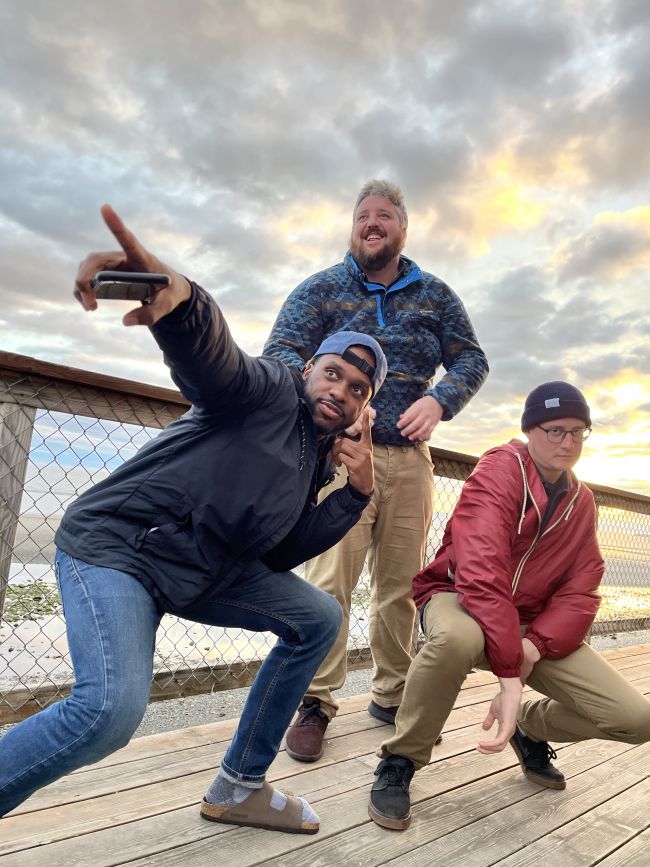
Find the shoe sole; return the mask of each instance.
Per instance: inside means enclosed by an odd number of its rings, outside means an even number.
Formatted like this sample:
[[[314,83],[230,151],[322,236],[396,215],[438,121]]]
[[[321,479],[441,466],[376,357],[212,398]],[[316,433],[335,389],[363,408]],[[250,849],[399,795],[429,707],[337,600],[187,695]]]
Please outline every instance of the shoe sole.
[[[397,819],[385,816],[376,810],[371,803],[369,803],[368,810],[368,815],[374,822],[382,827],[392,830],[405,830],[411,825],[411,813],[402,819]]]
[[[525,778],[534,783],[545,788],[556,790],[566,790],[566,780],[550,780],[526,768],[522,755],[513,738],[509,742],[518,760]]]
[[[322,757],[324,751],[323,747],[318,754],[314,755],[305,755],[299,754],[293,751],[290,747],[285,744],[286,753],[294,760],[306,763],[311,763],[316,761]]]
[[[228,825],[236,827],[248,827],[265,830],[278,831],[284,833],[313,835],[319,832],[319,824],[302,822],[300,826],[296,827],[279,826],[268,822],[251,820],[244,820],[232,819],[211,814],[206,810],[203,807],[200,812],[201,818],[211,822]]]

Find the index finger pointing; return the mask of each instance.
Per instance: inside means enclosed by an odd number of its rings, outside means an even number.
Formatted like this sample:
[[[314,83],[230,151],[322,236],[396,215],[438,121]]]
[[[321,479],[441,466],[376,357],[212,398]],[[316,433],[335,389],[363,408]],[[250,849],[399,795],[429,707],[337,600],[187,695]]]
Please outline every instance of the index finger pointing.
[[[371,428],[369,408],[367,405],[362,412],[362,421],[361,442],[369,446],[371,445]]]
[[[147,254],[145,249],[134,235],[125,225],[122,220],[110,205],[106,204],[101,207],[101,212],[105,223],[124,251],[131,263],[138,265],[144,268],[146,266]]]

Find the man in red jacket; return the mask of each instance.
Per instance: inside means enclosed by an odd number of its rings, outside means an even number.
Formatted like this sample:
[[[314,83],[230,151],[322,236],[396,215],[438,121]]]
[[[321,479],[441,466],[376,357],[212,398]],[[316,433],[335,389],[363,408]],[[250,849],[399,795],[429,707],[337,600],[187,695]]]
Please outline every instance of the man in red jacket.
[[[547,741],[572,742],[595,738],[634,743],[650,741],[650,703],[584,640],[599,606],[598,587],[605,569],[596,538],[593,494],[571,473],[591,429],[590,410],[580,390],[565,382],[548,382],[533,389],[526,401],[521,425],[529,443],[514,439],[485,453],[464,485],[434,561],[414,577],[413,589],[426,641],[410,668],[393,735],[382,744],[369,806],[370,817],[385,828],[404,829],[410,824],[409,784],[415,771],[425,766],[467,674],[474,666],[492,669],[501,686],[482,725],[485,732],[498,722],[496,738],[478,741],[479,753],[498,753],[510,743],[528,780],[551,789],[565,789],[565,776],[550,762],[557,757]],[[527,684],[547,697],[521,702],[522,684]]]

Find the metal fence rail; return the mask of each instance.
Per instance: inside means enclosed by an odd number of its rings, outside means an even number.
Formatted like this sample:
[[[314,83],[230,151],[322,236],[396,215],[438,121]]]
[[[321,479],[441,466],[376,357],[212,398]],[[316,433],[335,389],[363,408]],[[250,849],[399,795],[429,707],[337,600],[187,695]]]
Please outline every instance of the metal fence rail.
[[[41,362],[32,358],[0,352],[0,723],[15,722],[68,693],[72,674],[65,639],[65,629],[53,568],[53,536],[65,508],[80,492],[99,481],[183,411],[189,406],[178,392]],[[165,615],[158,634],[152,700],[248,685],[273,641],[270,636],[204,626]],[[650,498],[593,485],[599,513],[599,539],[607,564],[601,612],[593,631],[599,632],[650,627]],[[427,560],[432,558],[463,482],[477,461],[474,457],[432,448],[436,478],[436,500],[427,549]],[[350,668],[371,666],[367,630],[370,589],[366,572],[354,593],[348,654]]]

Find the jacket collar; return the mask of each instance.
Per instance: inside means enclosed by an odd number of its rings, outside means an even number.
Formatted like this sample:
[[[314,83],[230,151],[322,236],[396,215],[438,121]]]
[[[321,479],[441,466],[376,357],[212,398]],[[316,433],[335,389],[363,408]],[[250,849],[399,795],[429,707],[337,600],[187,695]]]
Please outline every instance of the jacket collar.
[[[422,273],[418,265],[412,260],[405,256],[400,256],[398,274],[398,278],[388,287],[368,281],[366,276],[357,263],[349,250],[344,257],[344,264],[349,274],[363,286],[368,291],[374,291],[381,290],[389,292],[397,291],[423,278]]]
[[[522,470],[524,493],[520,523],[521,528],[528,498],[532,499],[535,507],[540,517],[544,515],[548,504],[548,496],[541,475],[530,454],[526,443],[514,438],[503,447],[514,453],[520,464]],[[555,514],[559,514],[562,508],[566,508],[567,504],[571,504],[571,511],[573,503],[580,493],[581,485],[573,471],[567,471],[568,486],[567,490],[560,499]]]

